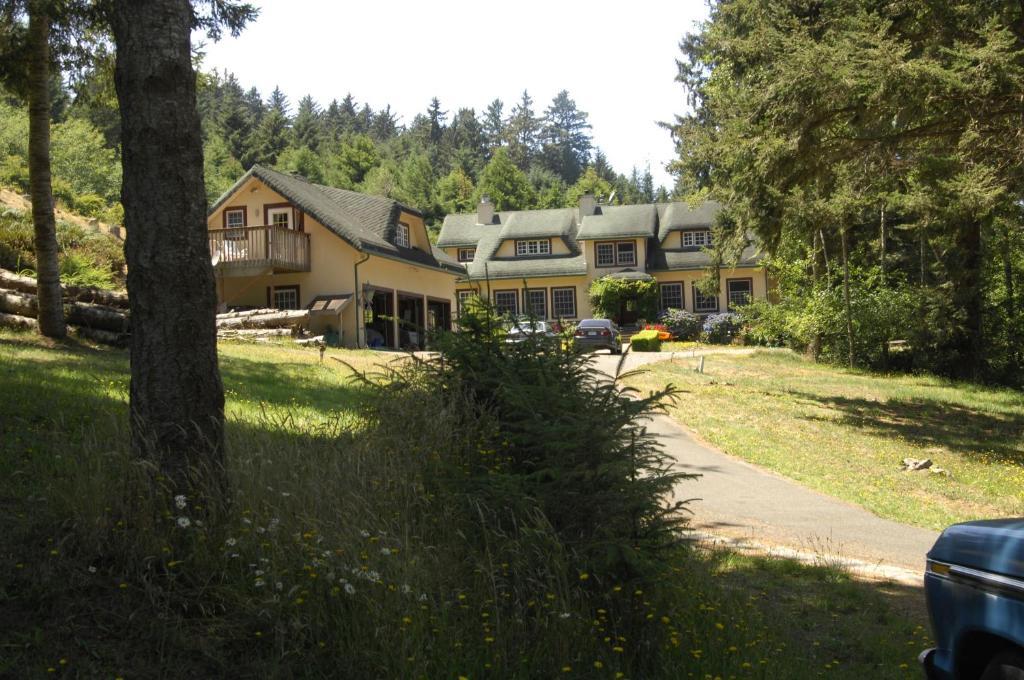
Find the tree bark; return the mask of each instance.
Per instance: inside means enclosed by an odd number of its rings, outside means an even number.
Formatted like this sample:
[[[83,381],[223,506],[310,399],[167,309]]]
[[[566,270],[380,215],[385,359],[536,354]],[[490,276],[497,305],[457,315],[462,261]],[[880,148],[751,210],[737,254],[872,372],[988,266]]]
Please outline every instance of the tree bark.
[[[950,280],[953,286],[953,305],[959,310],[964,322],[952,335],[952,349],[956,357],[952,372],[957,377],[976,380],[981,377],[984,362],[983,349],[983,294],[981,269],[983,265],[981,232],[982,224],[979,218],[967,217],[956,231],[954,248],[949,259]]]
[[[887,233],[886,210],[884,203],[880,209],[880,241],[879,260],[881,285],[885,287],[887,283],[886,256],[887,258]],[[889,364],[889,337],[883,337],[881,347],[882,366],[883,370],[888,370]]]
[[[65,301],[73,301],[94,303],[106,306],[119,308],[127,310],[129,306],[127,297],[124,293],[88,287],[62,286],[63,297]],[[0,270],[0,288],[14,290],[34,294],[38,293],[37,281],[30,277],[21,276],[4,270]]]
[[[821,241],[821,233],[819,229],[812,235],[811,270],[814,287],[820,285],[822,273],[822,264],[819,258],[823,248]],[[816,363],[820,356],[822,341],[822,336],[820,332],[814,332],[811,337],[807,349],[807,353]]]
[[[192,67],[190,37],[192,13],[189,0],[113,0],[111,18],[116,47],[115,83],[120,106],[123,149],[122,202],[125,210],[127,283],[132,321],[130,405],[132,446],[136,454],[155,461],[175,493],[204,496],[215,502],[224,497],[224,399],[216,349],[215,315],[216,305],[215,283],[206,236],[206,208],[200,123],[196,105],[196,75]]]
[[[851,369],[854,365],[854,349],[852,319],[851,309],[850,286],[848,254],[848,234],[847,227],[841,227],[841,239],[843,274],[844,302],[846,322],[846,330],[848,345],[848,364]]]
[[[66,328],[63,313],[50,162],[50,54],[49,43],[50,21],[44,0],[36,0],[29,3],[28,77],[29,125],[29,168],[39,302],[38,322],[41,335],[58,339],[66,336]]]

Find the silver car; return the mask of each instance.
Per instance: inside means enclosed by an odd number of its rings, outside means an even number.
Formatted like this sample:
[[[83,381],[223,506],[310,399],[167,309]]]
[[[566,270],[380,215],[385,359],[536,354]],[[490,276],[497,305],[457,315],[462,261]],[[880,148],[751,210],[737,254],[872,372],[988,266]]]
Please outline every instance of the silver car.
[[[579,322],[574,333],[574,343],[576,347],[587,350],[608,349],[613,354],[620,354],[622,350],[618,327],[609,319],[584,319]]]

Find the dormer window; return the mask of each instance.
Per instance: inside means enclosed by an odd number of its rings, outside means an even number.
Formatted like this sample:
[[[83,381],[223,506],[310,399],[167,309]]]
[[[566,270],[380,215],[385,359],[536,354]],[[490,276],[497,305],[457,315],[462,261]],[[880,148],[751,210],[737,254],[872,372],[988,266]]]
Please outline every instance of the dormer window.
[[[400,222],[398,224],[396,235],[396,242],[398,246],[408,248],[410,247],[410,230],[407,224]]]
[[[458,258],[457,258],[459,262],[470,262],[474,259],[475,255],[475,248],[459,248],[458,251]]]
[[[635,266],[637,261],[636,254],[636,243],[633,241],[623,241],[619,242],[599,242],[595,244],[596,258],[596,266],[601,267],[626,266]]]
[[[516,240],[516,256],[535,255],[546,255],[551,253],[551,243],[549,239],[531,239],[527,240]]]
[[[711,230],[700,230],[698,231],[686,231],[682,232],[682,243],[683,247],[710,247],[712,244]]]

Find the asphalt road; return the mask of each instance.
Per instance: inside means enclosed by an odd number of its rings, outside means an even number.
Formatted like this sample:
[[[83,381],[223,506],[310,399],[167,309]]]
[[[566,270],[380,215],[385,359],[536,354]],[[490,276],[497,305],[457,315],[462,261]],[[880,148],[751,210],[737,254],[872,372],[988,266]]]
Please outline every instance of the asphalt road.
[[[700,479],[681,482],[676,491],[676,499],[695,499],[687,505],[692,511],[691,528],[699,532],[741,539],[765,546],[787,548],[829,560],[849,560],[879,566],[882,572],[889,567],[921,572],[926,555],[939,533],[880,518],[857,506],[809,489],[769,471],[724,453],[696,440],[691,433],[667,416],[659,415],[652,418],[649,428],[661,441],[683,471],[701,474]],[[630,369],[667,357],[663,354],[638,354],[626,354],[625,368]],[[597,353],[594,358],[595,366],[607,373],[613,373],[619,357]]]

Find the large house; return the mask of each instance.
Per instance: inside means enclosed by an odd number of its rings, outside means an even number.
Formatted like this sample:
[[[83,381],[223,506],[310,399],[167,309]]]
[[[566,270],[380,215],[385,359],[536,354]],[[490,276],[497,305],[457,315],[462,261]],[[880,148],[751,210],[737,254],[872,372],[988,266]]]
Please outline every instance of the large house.
[[[577,208],[498,212],[486,198],[475,213],[446,216],[437,244],[448,255],[466,266],[466,274],[458,280],[455,296],[460,303],[475,293],[489,297],[499,311],[514,314],[531,314],[543,319],[578,319],[592,316],[588,293],[591,282],[604,276],[658,280],[661,308],[681,308],[701,315],[727,310],[750,299],[765,299],[769,281],[756,245],[747,245],[734,268],[722,268],[718,295],[705,295],[695,285],[712,261],[704,249],[712,244],[712,225],[721,205],[710,201],[694,209],[682,202],[621,206],[599,205],[592,195],[583,196]],[[636,314],[624,307],[617,316],[621,324],[636,322]]]
[[[256,165],[249,169],[212,207],[208,216],[209,247],[217,278],[218,295],[222,309],[262,307],[310,310],[310,325],[316,330],[334,329],[346,347],[398,347],[423,346],[422,329],[450,328],[456,279],[466,276],[466,268],[430,244],[422,214],[393,200],[325,186]]]

